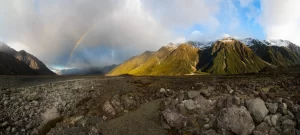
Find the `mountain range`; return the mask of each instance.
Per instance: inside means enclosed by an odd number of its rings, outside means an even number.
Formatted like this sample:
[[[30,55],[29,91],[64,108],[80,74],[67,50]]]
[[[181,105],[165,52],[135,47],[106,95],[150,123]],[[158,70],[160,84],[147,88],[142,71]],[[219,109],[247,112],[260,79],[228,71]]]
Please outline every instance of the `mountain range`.
[[[17,51],[11,48],[7,45],[3,43],[0,43],[0,53],[1,59],[0,68],[0,74],[5,75],[55,75],[55,73],[48,69],[46,65],[37,58],[29,53],[23,50],[19,51]]]
[[[112,71],[107,74],[112,76],[125,74],[136,75],[175,75],[198,74],[234,74],[253,73],[261,71],[261,70],[266,67],[291,66],[300,64],[300,47],[287,40],[260,40],[249,38],[239,40],[229,37],[224,39],[208,42],[200,42],[190,41],[186,43],[176,45],[170,44],[162,47],[157,51],[153,52],[147,51],[137,56],[132,57],[112,70]]]

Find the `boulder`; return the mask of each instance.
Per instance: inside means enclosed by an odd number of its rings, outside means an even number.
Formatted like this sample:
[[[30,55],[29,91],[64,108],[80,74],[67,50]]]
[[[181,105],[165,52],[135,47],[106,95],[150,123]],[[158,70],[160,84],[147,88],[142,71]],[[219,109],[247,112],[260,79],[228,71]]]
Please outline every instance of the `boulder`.
[[[249,100],[246,102],[247,106],[247,107],[255,122],[261,122],[268,113],[270,111],[266,108],[265,103],[262,99],[258,98]]]
[[[163,111],[162,114],[163,121],[169,125],[169,126],[173,128],[180,129],[186,126],[188,121],[188,118],[176,112],[169,109],[167,109]]]
[[[187,110],[190,110],[199,109],[199,113],[205,113],[210,111],[214,109],[214,102],[210,100],[207,100],[207,99],[200,95],[201,96],[199,96],[195,98],[194,99],[194,100],[191,99],[183,101],[184,105]]]
[[[120,113],[124,111],[123,105],[122,104],[120,100],[120,96],[118,95],[117,95],[113,96],[113,98],[111,99],[111,103],[118,113]]]
[[[261,123],[257,126],[256,127],[254,131],[253,130],[253,135],[267,135],[270,129],[270,128],[267,123],[263,122]]]
[[[122,103],[123,101],[123,105],[124,109],[129,110],[135,109],[137,105],[136,101],[134,100],[132,96],[126,95],[122,95],[121,98]]]
[[[106,101],[103,106],[102,109],[104,112],[112,116],[116,115],[116,112],[114,108],[110,102],[108,101]]]
[[[234,107],[226,108],[222,109],[219,113],[216,120],[217,124],[217,127],[222,130],[227,130],[232,132],[236,134],[243,135],[247,135],[251,134],[255,127],[254,124],[253,120],[250,114],[244,106],[240,107],[232,106]]]

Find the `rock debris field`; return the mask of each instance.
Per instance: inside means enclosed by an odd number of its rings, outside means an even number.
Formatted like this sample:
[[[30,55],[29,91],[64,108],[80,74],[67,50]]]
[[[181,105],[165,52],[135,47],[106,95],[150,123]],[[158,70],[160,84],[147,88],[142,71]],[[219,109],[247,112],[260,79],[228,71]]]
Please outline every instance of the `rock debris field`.
[[[63,78],[59,77],[50,79],[46,77],[33,81],[28,78],[15,80],[15,77],[9,77],[0,81],[8,81],[1,87],[0,96],[0,135],[72,135],[76,134],[83,135],[114,135],[123,134],[138,135],[142,134],[195,135],[300,135],[300,79],[296,77],[284,76],[276,78],[265,76],[205,76],[161,77],[126,77],[80,76],[78,77],[69,77]]]

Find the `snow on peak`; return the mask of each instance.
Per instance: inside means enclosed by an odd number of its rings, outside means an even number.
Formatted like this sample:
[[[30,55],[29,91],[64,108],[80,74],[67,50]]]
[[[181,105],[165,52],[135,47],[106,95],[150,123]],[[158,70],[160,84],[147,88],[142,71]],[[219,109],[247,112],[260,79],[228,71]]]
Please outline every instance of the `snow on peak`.
[[[289,41],[280,39],[278,40],[263,40],[261,41],[256,39],[250,38],[246,38],[241,40],[240,41],[248,46],[252,46],[256,44],[256,43],[260,43],[268,46],[277,46],[284,47],[288,47],[289,44],[293,44]]]
[[[168,48],[167,49],[171,50],[175,50],[178,46],[172,43],[170,43],[164,47]]]
[[[272,46],[280,46],[287,47],[290,43],[291,45],[291,42],[286,40],[280,40],[282,39],[276,40],[268,40],[270,39],[262,41],[267,45]]]
[[[226,37],[228,38],[225,38],[218,41],[225,42],[231,42],[235,41],[235,39],[230,37]]]
[[[197,48],[201,49],[205,49],[211,47],[214,42],[215,41],[203,42],[191,41],[187,42]]]

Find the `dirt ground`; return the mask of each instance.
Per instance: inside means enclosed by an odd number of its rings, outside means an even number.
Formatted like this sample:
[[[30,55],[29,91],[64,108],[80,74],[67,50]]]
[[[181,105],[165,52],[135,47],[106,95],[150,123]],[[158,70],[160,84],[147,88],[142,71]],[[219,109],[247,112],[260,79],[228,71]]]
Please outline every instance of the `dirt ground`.
[[[258,95],[260,91],[265,91],[270,98],[283,97],[289,99],[298,104],[300,97],[300,79],[293,76],[282,76],[276,77],[261,75],[236,75],[232,76],[183,76],[145,77],[120,76],[118,77],[93,76],[0,76],[0,135],[5,134],[102,134],[106,135],[129,134],[133,135],[144,134],[167,134],[168,132],[159,121],[159,113],[160,101],[166,98],[177,94],[182,91],[199,90],[210,86],[214,87],[214,94],[209,98],[213,99],[225,93],[225,87],[229,86],[233,91],[243,91],[238,97],[248,98],[252,98]],[[113,113],[109,113],[103,109],[107,101],[115,102],[123,105],[119,111],[115,106],[117,111]],[[46,112],[54,108],[54,114],[53,118],[47,118]],[[161,95],[161,88],[169,92]]]

